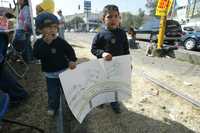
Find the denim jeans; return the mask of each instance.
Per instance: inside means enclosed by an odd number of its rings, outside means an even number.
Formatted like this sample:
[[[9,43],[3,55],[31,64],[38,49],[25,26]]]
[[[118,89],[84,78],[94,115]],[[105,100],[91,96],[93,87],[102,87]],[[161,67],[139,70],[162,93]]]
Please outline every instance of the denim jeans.
[[[14,46],[17,51],[22,53],[22,56],[24,60],[26,63],[30,63],[33,59],[33,52],[31,44],[30,37],[31,36],[30,33],[22,33],[25,31],[21,31],[19,32],[21,36],[24,36],[22,37],[18,37],[19,35],[15,37],[15,39],[13,43],[14,43]],[[19,38],[16,38],[17,37]]]
[[[62,88],[59,78],[50,78],[46,77],[47,84],[48,100],[48,109],[52,110],[57,111],[59,107],[60,93],[60,92]]]
[[[65,39],[64,32],[65,34],[65,29],[63,28],[59,28],[59,37],[63,39]]]
[[[25,62],[30,63],[33,59],[33,52],[30,39],[30,35],[27,34],[26,37],[24,50],[22,54],[23,58]]]

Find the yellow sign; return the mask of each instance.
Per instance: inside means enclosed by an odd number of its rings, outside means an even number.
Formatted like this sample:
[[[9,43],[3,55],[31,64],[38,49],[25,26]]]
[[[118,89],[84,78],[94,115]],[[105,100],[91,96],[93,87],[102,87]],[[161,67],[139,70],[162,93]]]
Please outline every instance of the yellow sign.
[[[170,11],[173,3],[173,0],[169,0],[168,7],[167,15]]]
[[[156,15],[159,16],[167,16],[168,12],[169,12],[173,2],[173,0],[158,0],[158,2],[156,10]]]

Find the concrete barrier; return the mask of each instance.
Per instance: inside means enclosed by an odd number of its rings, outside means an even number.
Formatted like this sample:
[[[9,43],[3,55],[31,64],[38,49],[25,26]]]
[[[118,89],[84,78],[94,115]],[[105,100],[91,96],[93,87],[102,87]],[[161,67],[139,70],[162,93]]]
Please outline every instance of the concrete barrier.
[[[200,65],[200,52],[192,51],[190,51],[182,49],[177,49],[179,50],[175,50],[175,53],[176,59],[183,61],[186,61],[191,63],[194,64]]]
[[[181,49],[175,50],[174,49],[176,59],[179,60],[188,62],[193,64],[200,65],[200,52],[196,51],[192,51],[186,50],[179,48]],[[150,42],[136,41],[140,44],[140,48],[144,50],[146,49],[147,42],[148,43]]]

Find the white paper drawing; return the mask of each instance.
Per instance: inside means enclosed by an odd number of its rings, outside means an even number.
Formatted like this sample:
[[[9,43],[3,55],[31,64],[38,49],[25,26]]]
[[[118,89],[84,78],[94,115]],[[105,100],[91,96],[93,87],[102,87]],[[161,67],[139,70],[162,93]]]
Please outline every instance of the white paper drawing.
[[[80,123],[81,123],[89,112],[95,107],[102,104],[117,101],[121,101],[127,99],[131,97],[131,60],[130,55],[121,56],[115,57],[110,61],[105,61],[102,59],[89,61],[78,65],[76,69],[72,70],[67,70],[59,75],[64,92],[66,99],[71,110],[74,115]]]

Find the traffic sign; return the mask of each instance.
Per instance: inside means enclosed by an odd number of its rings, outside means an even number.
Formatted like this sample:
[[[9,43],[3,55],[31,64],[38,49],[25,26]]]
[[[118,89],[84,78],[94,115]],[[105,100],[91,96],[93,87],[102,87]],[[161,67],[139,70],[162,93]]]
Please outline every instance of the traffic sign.
[[[167,16],[168,13],[172,5],[173,1],[174,0],[159,0],[157,6],[156,11],[156,15],[159,16]]]
[[[84,1],[84,10],[91,10],[91,1]]]

